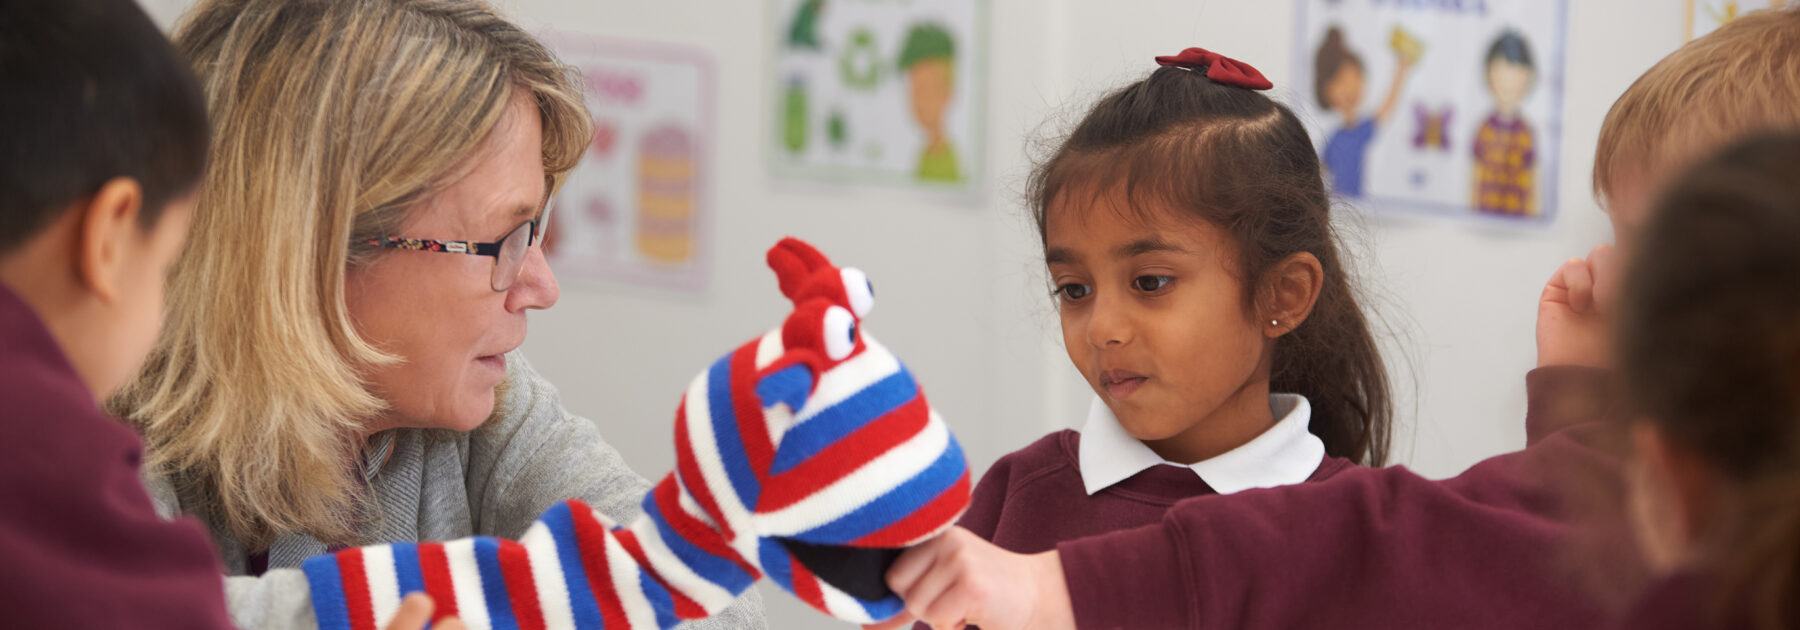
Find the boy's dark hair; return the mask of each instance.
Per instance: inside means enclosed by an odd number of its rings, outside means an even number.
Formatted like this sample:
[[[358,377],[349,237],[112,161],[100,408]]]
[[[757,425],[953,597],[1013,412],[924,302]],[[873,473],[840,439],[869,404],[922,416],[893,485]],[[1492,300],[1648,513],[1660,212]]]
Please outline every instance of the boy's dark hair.
[[[1260,281],[1270,266],[1297,252],[1311,252],[1323,267],[1323,286],[1309,318],[1276,341],[1270,385],[1273,391],[1303,394],[1313,407],[1310,429],[1324,441],[1328,453],[1370,465],[1384,464],[1389,452],[1392,411],[1386,368],[1340,257],[1319,159],[1303,125],[1288,108],[1253,90],[1217,84],[1203,75],[1207,69],[1165,67],[1104,97],[1029,179],[1029,199],[1040,238],[1047,241],[1047,213],[1060,196],[1071,194],[1107,195],[1112,184],[1122,185],[1131,208],[1169,207],[1182,209],[1228,233],[1238,252],[1235,271],[1242,280],[1251,309],[1261,302]]]
[[[136,179],[144,191],[139,225],[152,227],[169,201],[191,190],[201,177],[210,138],[204,98],[194,73],[143,11],[133,0],[6,0],[0,3],[0,236],[0,254],[9,253],[54,220],[71,203],[95,193],[107,181],[120,176]]]
[[[1535,65],[1529,44],[1518,32],[1509,29],[1503,32],[1490,47],[1484,61],[1484,68],[1491,66],[1494,61],[1502,59],[1509,63],[1535,70]]]
[[[1764,136],[1736,146],[1693,169],[1671,187],[1651,215],[1624,287],[1618,345],[1626,390],[1638,413],[1686,450],[1700,457],[1740,492],[1742,513],[1733,513],[1717,539],[1733,541],[1718,564],[1725,577],[1720,605],[1747,616],[1760,628],[1795,628],[1800,622],[1800,504],[1800,246],[1800,134]]]
[[[1320,46],[1315,55],[1314,76],[1315,97],[1321,107],[1328,109],[1332,106],[1327,99],[1326,90],[1328,85],[1345,66],[1353,66],[1359,69],[1363,67],[1361,59],[1348,46],[1342,31],[1339,27],[1333,26],[1328,29]]]

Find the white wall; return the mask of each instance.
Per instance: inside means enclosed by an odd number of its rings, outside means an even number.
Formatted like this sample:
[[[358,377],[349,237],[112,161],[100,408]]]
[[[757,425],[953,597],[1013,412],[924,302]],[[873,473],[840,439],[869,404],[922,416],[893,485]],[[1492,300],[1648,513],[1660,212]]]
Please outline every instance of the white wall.
[[[993,0],[988,132],[990,184],[978,203],[955,205],[900,193],[794,187],[770,181],[763,166],[767,97],[766,3],[760,1],[610,2],[598,0],[503,0],[502,7],[527,26],[697,46],[715,56],[720,84],[715,157],[717,246],[710,290],[698,298],[624,285],[567,281],[559,307],[536,316],[526,350],[539,370],[560,386],[568,408],[595,420],[638,471],[655,478],[671,466],[670,426],[677,395],[689,379],[718,355],[777,323],[786,310],[761,259],[764,249],[786,233],[812,240],[840,262],[863,267],[879,287],[880,301],[868,327],[907,361],[959,436],[977,470],[1050,430],[1079,425],[1090,395],[1063,355],[1035,244],[1017,195],[1028,165],[1027,144],[1048,116],[1076,117],[1081,104],[1154,68],[1150,58],[1198,44],[1253,63],[1277,82],[1277,96],[1291,102],[1304,92],[1284,90],[1290,73],[1293,5],[1285,0],[1220,2],[1181,0]],[[1533,365],[1535,302],[1544,280],[1561,261],[1609,238],[1606,220],[1589,195],[1589,167],[1600,122],[1612,100],[1643,70],[1680,44],[1682,0],[1570,0],[1560,215],[1553,229],[1531,234],[1479,232],[1462,225],[1419,219],[1361,219],[1365,285],[1399,335],[1387,340],[1403,425],[1396,438],[1396,460],[1434,477],[1451,476],[1484,457],[1523,445],[1523,373]],[[766,591],[773,628],[839,628],[771,588]],[[189,0],[143,0],[161,22],[170,22]]]

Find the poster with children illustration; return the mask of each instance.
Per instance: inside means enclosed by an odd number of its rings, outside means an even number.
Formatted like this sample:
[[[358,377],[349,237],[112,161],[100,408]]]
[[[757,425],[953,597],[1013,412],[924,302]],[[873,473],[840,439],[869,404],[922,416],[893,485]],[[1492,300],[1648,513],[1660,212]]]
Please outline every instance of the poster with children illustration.
[[[580,71],[586,90],[586,102],[593,120],[593,136],[585,154],[552,201],[550,225],[543,245],[551,267],[562,277],[616,280],[692,292],[704,289],[710,251],[714,73],[711,61],[699,51],[556,33],[544,36],[560,57]]]
[[[1555,216],[1557,161],[1560,154],[1566,0],[1297,0],[1296,67],[1289,99],[1310,123],[1329,185],[1336,196],[1358,208],[1378,212],[1404,212],[1511,225],[1547,225]]]
[[[1800,5],[1800,1],[1790,0],[1686,0],[1685,26],[1688,40],[1703,36],[1746,13],[1754,10],[1778,8],[1790,5]]]
[[[984,137],[986,2],[975,0],[770,0],[772,52],[769,165],[777,177],[837,183],[885,185],[958,192],[973,190],[983,173]]]

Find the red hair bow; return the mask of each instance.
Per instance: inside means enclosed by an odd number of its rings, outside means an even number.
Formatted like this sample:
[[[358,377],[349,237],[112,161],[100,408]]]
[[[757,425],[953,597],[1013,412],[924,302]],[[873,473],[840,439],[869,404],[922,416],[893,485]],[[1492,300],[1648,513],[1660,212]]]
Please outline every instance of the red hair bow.
[[[1208,68],[1205,76],[1216,83],[1255,90],[1267,90],[1272,88],[1273,84],[1257,70],[1249,65],[1219,54],[1196,47],[1191,47],[1174,56],[1157,56],[1158,65],[1178,67],[1194,70],[1204,65]]]

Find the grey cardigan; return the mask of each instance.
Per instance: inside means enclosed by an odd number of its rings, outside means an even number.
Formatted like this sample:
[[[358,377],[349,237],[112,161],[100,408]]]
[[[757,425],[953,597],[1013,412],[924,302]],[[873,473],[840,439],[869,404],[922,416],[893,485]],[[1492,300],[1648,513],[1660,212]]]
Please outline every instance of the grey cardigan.
[[[516,352],[508,356],[508,376],[493,419],[473,432],[461,433],[446,430],[398,429],[371,439],[373,463],[365,473],[374,496],[373,511],[362,529],[363,543],[443,541],[477,535],[517,539],[542,512],[563,499],[580,498],[621,524],[636,516],[651,483],[628,468],[618,452],[604,441],[594,423],[563,410],[556,390]],[[326,551],[325,545],[308,536],[296,534],[280,536],[268,552],[268,571],[260,577],[247,576],[248,554],[243,545],[190,497],[181,496],[167,477],[148,477],[145,484],[164,517],[177,513],[191,514],[207,524],[225,565],[228,608],[233,622],[245,629],[316,628],[307,580],[297,567],[307,558]],[[720,614],[682,627],[718,629],[765,628],[762,601],[753,588]]]

